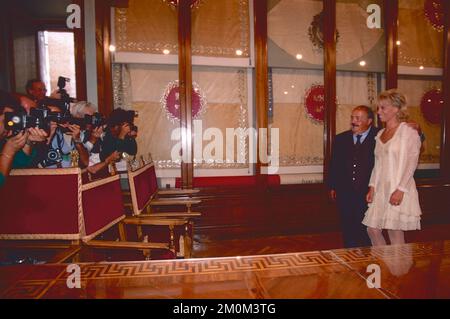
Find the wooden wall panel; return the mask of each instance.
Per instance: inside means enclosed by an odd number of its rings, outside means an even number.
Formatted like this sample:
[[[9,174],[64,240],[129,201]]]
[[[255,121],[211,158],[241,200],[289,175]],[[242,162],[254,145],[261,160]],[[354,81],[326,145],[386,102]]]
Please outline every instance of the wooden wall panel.
[[[314,185],[285,185],[270,187],[265,190],[258,188],[213,188],[203,189],[199,195],[203,202],[198,208],[202,213],[202,217],[196,221],[196,233],[211,239],[230,239],[240,237],[251,237],[261,235],[308,234],[331,232],[340,232],[340,221],[335,205],[328,200],[327,192],[323,185],[316,184]],[[450,205],[446,204],[450,195],[450,184],[440,186],[419,186],[419,193],[423,213],[421,225],[450,224]]]

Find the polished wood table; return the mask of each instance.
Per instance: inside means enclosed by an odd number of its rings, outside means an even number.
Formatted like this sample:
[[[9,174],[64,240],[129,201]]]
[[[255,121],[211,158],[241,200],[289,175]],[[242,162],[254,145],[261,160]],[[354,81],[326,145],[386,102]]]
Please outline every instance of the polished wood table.
[[[239,299],[259,298],[272,299],[329,298],[368,298],[372,299],[395,298],[450,298],[450,241],[367,248],[315,251],[311,252],[253,256],[134,262],[79,263],[80,277],[80,288],[69,288],[67,284],[69,273],[67,269],[68,264],[57,264],[6,266],[0,268],[0,298],[161,298],[212,299],[216,298]],[[369,287],[368,281],[376,284],[376,274],[379,274],[379,287]]]

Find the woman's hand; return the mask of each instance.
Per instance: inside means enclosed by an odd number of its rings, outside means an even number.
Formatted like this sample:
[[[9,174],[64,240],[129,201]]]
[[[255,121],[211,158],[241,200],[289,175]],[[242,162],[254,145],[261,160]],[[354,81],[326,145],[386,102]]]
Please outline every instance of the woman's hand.
[[[402,202],[404,194],[405,193],[401,191],[397,189],[397,190],[393,192],[390,198],[390,204],[394,206],[399,206]]]
[[[370,186],[369,189],[368,194],[367,192],[366,199],[367,203],[372,203],[373,201],[374,191],[375,193],[374,187]]]
[[[28,132],[21,132],[18,134],[8,139],[4,146],[2,150],[2,153],[9,157],[13,158],[16,153],[24,147],[29,135]]]

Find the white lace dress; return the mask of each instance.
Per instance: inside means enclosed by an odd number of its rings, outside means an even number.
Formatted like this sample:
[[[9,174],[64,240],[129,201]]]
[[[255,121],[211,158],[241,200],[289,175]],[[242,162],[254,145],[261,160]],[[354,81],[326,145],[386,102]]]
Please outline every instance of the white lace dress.
[[[376,137],[375,158],[375,165],[371,177],[369,185],[375,188],[373,200],[366,212],[362,223],[373,228],[396,230],[413,230],[420,229],[420,220],[421,210],[416,185],[413,176],[418,163],[421,143],[418,133],[404,123],[401,123],[394,135],[390,140],[385,143],[381,141],[380,137],[384,130],[381,130]],[[404,196],[400,205],[394,206],[389,203],[390,196],[397,189],[404,192]]]

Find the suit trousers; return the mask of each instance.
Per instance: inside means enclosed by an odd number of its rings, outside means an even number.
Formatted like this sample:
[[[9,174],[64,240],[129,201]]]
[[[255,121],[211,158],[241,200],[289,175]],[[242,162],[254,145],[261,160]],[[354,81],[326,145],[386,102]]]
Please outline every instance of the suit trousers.
[[[366,200],[366,192],[351,190],[345,191],[337,192],[337,204],[340,215],[341,223],[341,227],[343,235],[344,245],[346,248],[370,246],[371,242],[367,232],[366,226],[362,224],[362,221],[365,213],[368,207]]]

